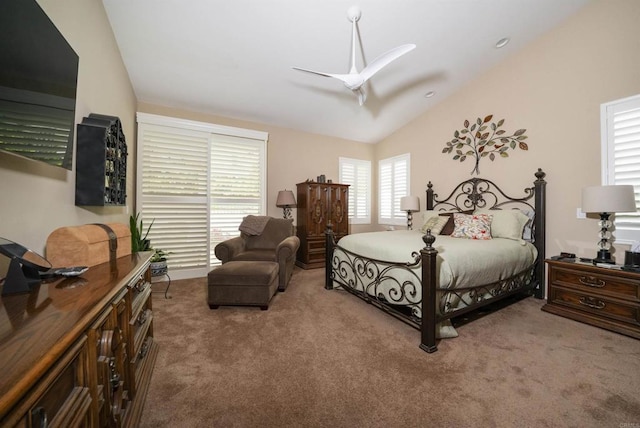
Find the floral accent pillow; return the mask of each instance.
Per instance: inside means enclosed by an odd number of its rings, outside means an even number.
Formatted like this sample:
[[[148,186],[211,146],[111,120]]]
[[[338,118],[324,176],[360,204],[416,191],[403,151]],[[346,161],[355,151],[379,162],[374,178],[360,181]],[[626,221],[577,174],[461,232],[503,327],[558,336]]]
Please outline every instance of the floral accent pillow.
[[[491,229],[492,215],[486,214],[471,214],[471,215],[455,213],[453,216],[454,226],[454,230],[450,237],[484,240],[492,239],[491,234]]]
[[[457,211],[453,212],[445,212],[438,214],[448,219],[447,223],[445,225],[442,229],[440,233],[440,235],[451,235],[454,229],[453,215],[454,213],[458,213]],[[474,210],[469,210],[465,211],[460,211],[459,213],[465,214],[472,214]]]

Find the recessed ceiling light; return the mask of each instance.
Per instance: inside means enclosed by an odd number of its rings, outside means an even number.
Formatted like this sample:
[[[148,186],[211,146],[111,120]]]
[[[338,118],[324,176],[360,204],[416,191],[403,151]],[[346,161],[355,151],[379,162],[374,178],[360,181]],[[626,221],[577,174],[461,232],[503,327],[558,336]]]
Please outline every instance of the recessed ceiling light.
[[[434,96],[435,95],[435,91],[431,91],[427,92],[424,96],[426,98],[430,98]]]
[[[499,49],[505,46],[509,43],[510,39],[511,38],[506,37],[501,39],[497,42],[496,41],[495,47]]]

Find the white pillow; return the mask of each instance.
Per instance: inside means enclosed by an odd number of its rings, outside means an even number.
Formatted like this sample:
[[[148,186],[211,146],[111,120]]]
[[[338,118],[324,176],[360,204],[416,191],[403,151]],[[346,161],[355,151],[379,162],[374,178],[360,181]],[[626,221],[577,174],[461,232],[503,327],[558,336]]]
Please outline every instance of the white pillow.
[[[421,232],[425,234],[427,233],[427,230],[431,230],[431,235],[438,235],[446,224],[449,218],[437,215],[429,217],[424,223],[420,229]]]
[[[517,209],[493,210],[488,210],[476,210],[475,213],[491,214],[493,217],[491,224],[491,234],[493,238],[506,238],[521,241],[523,238],[523,233],[524,227],[529,221],[529,217]]]
[[[430,219],[430,218],[435,217],[439,215],[440,211],[431,210],[421,211],[420,213],[422,220],[423,223]]]

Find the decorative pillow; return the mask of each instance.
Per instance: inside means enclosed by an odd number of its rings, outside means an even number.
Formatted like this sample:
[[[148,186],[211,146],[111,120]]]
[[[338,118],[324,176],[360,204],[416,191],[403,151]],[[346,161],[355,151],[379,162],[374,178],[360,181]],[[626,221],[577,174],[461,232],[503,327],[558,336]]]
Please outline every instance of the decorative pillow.
[[[427,210],[419,213],[421,215],[422,221],[423,223],[430,219],[430,218],[438,216],[440,213],[440,211],[431,210]],[[414,219],[416,216],[416,214],[414,214]]]
[[[446,224],[443,228],[440,233],[440,235],[451,235],[454,229],[454,225],[453,216],[454,213],[458,213],[459,212],[455,211],[453,212],[448,212],[440,213],[439,215],[447,218],[448,220]],[[465,214],[471,214],[474,212],[471,210],[467,210],[469,211],[463,211],[459,213]]]
[[[436,235],[440,234],[443,227],[447,224],[448,219],[449,218],[437,215],[430,218],[424,223],[420,229],[420,232],[425,233],[425,235],[430,228],[432,235]]]
[[[486,214],[473,214],[469,215],[465,214],[454,213],[453,217],[454,225],[454,230],[450,237],[483,240],[492,239],[491,232],[492,215]]]
[[[479,210],[475,211],[475,214],[488,214],[493,216],[491,224],[491,234],[493,238],[506,238],[521,241],[523,238],[523,231],[525,226],[529,221],[529,217],[519,210],[517,209],[507,209],[503,210]]]

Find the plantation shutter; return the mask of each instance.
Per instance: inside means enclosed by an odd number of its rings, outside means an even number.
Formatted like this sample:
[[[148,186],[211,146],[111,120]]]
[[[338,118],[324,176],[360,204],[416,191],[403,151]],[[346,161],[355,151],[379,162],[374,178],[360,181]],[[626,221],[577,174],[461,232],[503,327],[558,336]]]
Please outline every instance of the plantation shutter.
[[[149,235],[152,247],[161,249],[169,253],[168,262],[171,271],[188,270],[187,276],[205,274],[208,266],[208,166],[210,133],[141,123],[139,127],[138,149],[139,159],[138,177],[141,184],[137,202],[144,226],[153,223]]]
[[[172,278],[176,279],[205,276],[213,265],[219,264],[213,251],[216,244],[226,239],[239,235],[238,227],[243,217],[249,214],[259,215],[266,212],[266,133],[138,113],[138,151],[137,210],[141,215],[145,229],[153,222],[149,235],[152,247],[170,253],[167,261]]]
[[[604,184],[614,185],[623,184],[635,186],[636,206],[640,205],[640,95],[602,105],[603,131],[603,178]],[[640,240],[640,213],[616,213],[614,219],[616,240],[621,241],[628,241]]]
[[[370,207],[371,191],[371,162],[363,160],[345,158],[339,157],[339,183],[350,185],[349,192],[349,219],[352,224],[369,224],[371,221],[371,211]]]
[[[238,227],[246,215],[262,215],[266,212],[265,189],[266,178],[265,155],[265,145],[263,141],[225,135],[216,135],[213,139],[211,150],[211,172],[210,176],[211,186],[210,212],[211,234],[211,265],[220,264],[213,251],[216,244],[232,237],[239,236]]]
[[[406,222],[406,213],[400,210],[400,198],[409,194],[409,176],[410,154],[405,154],[391,158],[384,159],[379,162],[379,224],[402,224]]]

